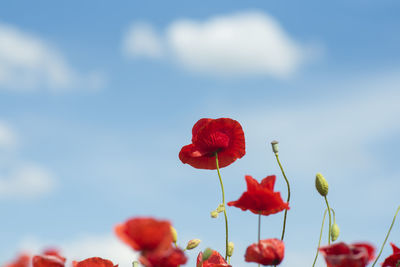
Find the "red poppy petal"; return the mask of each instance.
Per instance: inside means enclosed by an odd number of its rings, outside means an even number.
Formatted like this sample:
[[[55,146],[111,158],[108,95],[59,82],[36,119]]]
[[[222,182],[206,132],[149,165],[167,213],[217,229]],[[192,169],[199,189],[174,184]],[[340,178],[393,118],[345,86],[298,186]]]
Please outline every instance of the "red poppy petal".
[[[73,262],[73,266],[76,267],[117,267],[118,265],[113,266],[115,265],[109,260],[103,259],[99,257],[92,257],[79,262]]]
[[[259,188],[259,184],[258,181],[251,176],[250,175],[246,175],[245,177],[247,188],[247,190],[248,192],[255,191]]]
[[[276,179],[276,176],[274,175],[270,175],[272,176],[268,176],[262,180],[260,184],[261,184],[261,188],[262,187],[269,190],[273,190],[274,188],[275,183]]]
[[[390,243],[391,246],[393,250],[393,254],[400,253],[400,248],[397,247],[394,243]]]
[[[209,118],[203,118],[201,119],[195,123],[195,124],[192,129],[192,136],[196,136],[199,130],[202,128],[211,121],[213,120]]]
[[[56,256],[44,255],[40,255],[42,256],[34,256],[32,260],[32,266],[35,267],[64,267],[65,263],[65,260],[63,260]]]
[[[133,241],[130,237],[126,235],[125,230],[126,232],[126,225],[124,224],[119,224],[114,227],[114,231],[118,238],[126,244],[133,248],[135,250],[139,250],[140,248],[138,244]]]
[[[254,262],[259,263],[263,265],[278,265],[283,260],[284,256],[284,244],[281,240],[275,239],[266,239],[259,242],[260,243],[255,243],[249,246],[246,251],[245,256],[245,262]]]

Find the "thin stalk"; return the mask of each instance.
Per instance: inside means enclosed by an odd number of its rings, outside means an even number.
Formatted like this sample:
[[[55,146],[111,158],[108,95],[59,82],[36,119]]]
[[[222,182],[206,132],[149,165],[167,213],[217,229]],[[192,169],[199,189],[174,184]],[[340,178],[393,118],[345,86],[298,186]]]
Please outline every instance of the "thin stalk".
[[[220,172],[219,168],[218,153],[215,153],[216,163],[217,170],[220,183],[221,187],[222,195],[222,203],[224,207],[224,211],[225,225],[226,241],[225,260],[227,260],[228,242],[228,221],[225,204],[225,197],[224,188]]]
[[[383,243],[379,253],[374,262],[372,266],[373,267],[374,267],[380,256],[386,243],[391,231],[394,224],[397,216],[400,210],[400,206],[399,206],[396,212],[392,222],[390,226],[389,230]],[[397,262],[397,264],[396,267],[398,264]]]
[[[323,232],[324,223],[325,223],[326,214],[328,209],[325,209],[322,222],[320,233],[318,245],[317,251],[312,267],[314,267],[317,260],[319,254],[319,250],[322,236]]]
[[[261,225],[261,214],[259,214],[258,219],[258,243],[257,243],[259,246],[260,240]],[[258,264],[258,267],[260,267],[260,264]]]
[[[288,194],[287,198],[287,202],[289,205],[290,197],[290,187],[289,182],[286,176],[283,168],[280,162],[278,153],[275,153],[276,159],[278,164],[280,168],[287,185]],[[283,241],[285,233],[286,224],[287,214],[287,208],[284,213],[283,229],[282,230],[281,240]]]
[[[329,225],[328,240],[328,245],[330,245],[331,235],[331,214],[329,205],[326,195],[325,198],[324,196],[327,207],[329,216]]]

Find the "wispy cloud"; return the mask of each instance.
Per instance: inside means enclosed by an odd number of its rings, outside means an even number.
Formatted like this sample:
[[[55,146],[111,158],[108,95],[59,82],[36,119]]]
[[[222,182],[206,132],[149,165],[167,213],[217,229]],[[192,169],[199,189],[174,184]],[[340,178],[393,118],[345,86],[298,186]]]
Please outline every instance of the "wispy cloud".
[[[97,87],[102,86],[103,81],[99,83],[103,79],[98,72],[92,72],[81,76],[75,69],[71,67],[61,52],[56,49],[52,44],[33,34],[24,31],[14,26],[0,23],[0,89],[7,90],[32,91],[44,88],[48,90],[57,91],[68,90],[82,86],[97,89]]]
[[[162,48],[165,47],[164,54],[180,65],[191,70],[213,75],[267,75],[281,78],[289,76],[296,72],[303,63],[311,58],[315,47],[302,45],[288,34],[273,17],[265,13],[259,12],[245,12],[236,14],[215,16],[203,21],[197,21],[186,19],[174,21],[165,29],[164,35],[157,36],[149,25],[133,24],[131,29],[124,38],[124,51],[133,56],[161,57]]]
[[[17,199],[33,198],[45,195],[53,191],[56,186],[56,180],[53,173],[45,167],[35,162],[27,162],[21,159],[18,152],[19,148],[17,134],[8,124],[0,121],[0,158],[7,160],[0,162],[0,199],[19,198]]]
[[[144,23],[134,23],[129,29],[125,35],[123,42],[123,50],[128,57],[134,57],[132,58],[141,57],[158,58],[162,57],[163,53],[163,45],[161,39],[150,24]]]
[[[17,144],[17,138],[15,133],[8,124],[5,123],[0,121],[0,150],[7,148],[12,148],[16,146]]]
[[[36,164],[29,163],[25,163],[12,170],[5,177],[0,175],[0,198],[32,198],[44,195],[52,192],[55,187],[55,180],[53,175],[50,171],[43,167]]]

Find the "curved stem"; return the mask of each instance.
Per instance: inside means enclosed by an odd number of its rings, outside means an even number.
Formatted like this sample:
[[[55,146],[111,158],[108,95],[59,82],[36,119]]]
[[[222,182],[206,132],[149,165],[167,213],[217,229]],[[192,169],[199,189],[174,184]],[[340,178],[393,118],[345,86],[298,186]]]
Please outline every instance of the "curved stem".
[[[331,235],[331,214],[329,204],[326,196],[324,196],[327,207],[329,218],[329,225],[328,240],[328,245],[330,245]]]
[[[287,199],[287,203],[289,204],[290,198],[290,187],[289,182],[286,176],[282,166],[280,162],[278,153],[275,153],[276,159],[280,168],[287,185],[288,193]],[[286,222],[287,216],[287,208],[284,213],[283,229],[282,230],[281,240],[283,241],[285,233]]]
[[[216,163],[217,170],[220,183],[222,192],[222,203],[224,207],[224,211],[225,223],[226,241],[225,260],[227,260],[228,242],[228,222],[226,210],[225,203],[225,197],[224,188],[220,172],[219,168],[218,153],[215,153]]]
[[[326,214],[328,210],[329,209],[325,209],[322,222],[320,233],[318,245],[317,251],[312,267],[314,267],[317,260],[319,254],[319,250],[322,236],[324,224],[325,222]]]
[[[372,267],[374,267],[380,256],[386,243],[391,231],[397,216],[400,210],[400,206],[399,206],[396,212],[390,227],[385,239],[380,250],[380,251],[373,264]]]

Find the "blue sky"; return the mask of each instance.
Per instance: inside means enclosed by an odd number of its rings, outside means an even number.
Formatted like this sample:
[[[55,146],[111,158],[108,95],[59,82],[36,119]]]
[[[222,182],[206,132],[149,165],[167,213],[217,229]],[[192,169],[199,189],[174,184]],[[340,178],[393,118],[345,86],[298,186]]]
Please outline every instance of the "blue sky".
[[[190,142],[192,125],[200,118],[232,117],[245,128],[247,155],[222,171],[228,200],[236,200],[245,189],[244,175],[248,174],[260,180],[270,174],[278,174],[277,188],[286,196],[286,188],[268,143],[277,138],[281,143],[281,158],[292,185],[292,198],[287,227],[285,266],[312,265],[324,204],[314,189],[314,175],[321,171],[331,184],[329,199],[337,214],[337,220],[342,232],[339,241],[368,241],[379,247],[400,201],[398,151],[400,147],[400,105],[400,34],[400,4],[396,1],[313,1],[285,3],[281,1],[250,1],[203,1],[199,2],[175,1],[70,1],[61,3],[52,1],[14,1],[0,4],[0,207],[2,211],[0,223],[0,263],[13,258],[20,250],[39,251],[46,246],[59,246],[70,260],[98,255],[112,259],[122,267],[129,266],[133,253],[112,236],[112,226],[132,216],[147,215],[170,219],[178,230],[182,246],[191,238],[202,238],[201,249],[209,246],[223,252],[224,238],[223,219],[213,220],[208,216],[221,200],[216,172],[194,169],[181,163],[177,156],[180,148]],[[238,267],[255,265],[242,261],[246,246],[256,241],[257,216],[228,207],[232,239],[237,248],[232,261]],[[263,218],[262,238],[279,237],[281,229],[282,214]],[[397,226],[388,240],[400,244]],[[193,251],[187,266],[193,266],[198,251]],[[387,246],[383,258],[391,252]],[[325,266],[321,258],[318,266]]]

